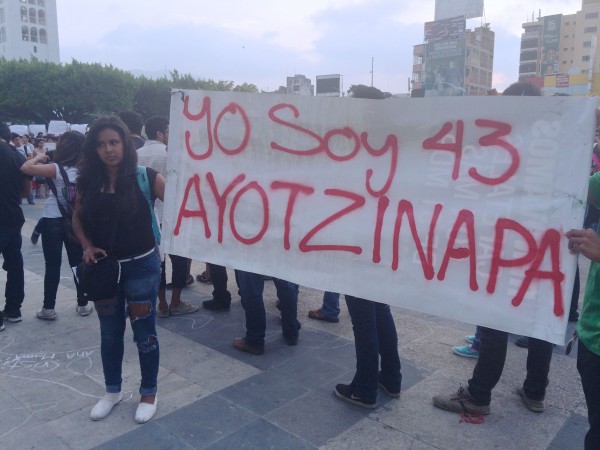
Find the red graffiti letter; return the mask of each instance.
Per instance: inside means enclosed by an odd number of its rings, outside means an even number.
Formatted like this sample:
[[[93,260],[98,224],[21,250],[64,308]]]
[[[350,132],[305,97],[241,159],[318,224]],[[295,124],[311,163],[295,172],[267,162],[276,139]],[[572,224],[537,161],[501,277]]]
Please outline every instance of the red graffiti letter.
[[[383,221],[385,214],[390,202],[389,198],[385,196],[379,198],[378,203],[377,215],[376,226],[374,236],[374,244],[372,260],[375,263],[379,263],[381,260],[381,236]]]
[[[364,197],[352,192],[335,189],[327,189],[323,192],[327,195],[342,197],[352,200],[352,204],[338,212],[332,215],[311,229],[299,244],[299,248],[302,252],[319,251],[324,250],[345,251],[360,255],[362,252],[362,248],[358,246],[340,245],[329,244],[321,245],[311,245],[307,243],[321,230],[331,223],[357,209],[360,209],[365,203],[365,199]]]
[[[232,156],[242,152],[247,146],[250,136],[251,126],[247,114],[241,106],[235,103],[231,103],[223,109],[217,117],[214,128],[215,134],[215,140],[220,149],[226,154]],[[233,115],[235,115],[238,111],[244,124],[244,135],[241,143],[237,148],[231,149],[227,149],[221,144],[218,131],[220,123],[226,113]]]
[[[185,189],[183,201],[180,207],[176,226],[174,230],[174,235],[179,235],[180,225],[181,227],[182,218],[199,217],[203,219],[205,230],[205,237],[209,238],[211,235],[210,229],[208,223],[206,211],[204,205],[200,191],[200,176],[196,174],[191,178],[190,178]],[[194,192],[199,205],[199,210],[190,210],[186,209],[189,193],[193,186]]]
[[[285,121],[279,118],[274,114],[281,109],[287,109],[291,110],[295,118],[299,118],[299,112],[295,106],[290,104],[279,104],[274,106],[269,110],[268,115],[271,120],[276,123],[298,131],[311,137],[318,141],[318,145],[312,149],[306,150],[297,150],[291,149],[281,146],[275,142],[271,142],[271,149],[278,150],[293,154],[302,156],[307,155],[305,156],[317,154],[323,150],[324,144],[323,140],[318,134],[299,126]]]
[[[451,143],[442,143],[441,140],[449,134],[453,128],[452,123],[448,122],[445,123],[440,131],[434,136],[425,140],[422,145],[425,150],[444,150],[452,152],[455,154],[455,159],[452,174],[452,179],[455,180],[458,178],[462,152],[464,128],[464,124],[462,120],[458,120],[456,124],[456,133],[455,142]]]
[[[391,153],[390,170],[386,181],[383,187],[379,190],[375,190],[372,186],[371,181],[373,174],[373,169],[367,169],[366,176],[366,188],[370,195],[377,197],[384,195],[389,189],[395,176],[397,165],[399,151],[397,137],[394,135],[388,135],[384,144],[380,149],[376,149],[370,146],[368,142],[368,133],[364,131],[361,135],[361,142],[369,154],[377,157],[385,154],[389,150]]]
[[[245,180],[245,175],[243,174],[238,175],[225,189],[221,195],[219,193],[212,173],[208,172],[206,176],[219,210],[218,217],[218,242],[222,243],[223,239],[224,217],[225,210],[226,208],[227,198],[231,191],[240,183]]]
[[[269,221],[268,206],[268,200],[265,190],[256,182],[250,182],[239,191],[233,198],[230,210],[230,221],[232,232],[236,239],[244,244],[249,245],[259,242],[266,232],[268,228]],[[235,226],[235,209],[242,195],[251,189],[255,190],[259,195],[262,201],[263,219],[262,229],[259,231],[257,235],[251,238],[245,238],[239,234]]]
[[[208,146],[206,152],[202,154],[195,153],[191,146],[190,142],[191,134],[189,130],[185,130],[185,143],[187,151],[190,157],[196,160],[202,160],[207,158],[212,154],[213,146],[211,127],[211,102],[210,97],[204,97],[201,110],[198,114],[193,114],[189,112],[189,96],[184,97],[184,108],[183,113],[186,118],[193,121],[199,121],[206,115],[206,130],[208,142]]]
[[[296,183],[279,181],[275,181],[271,183],[271,188],[275,190],[278,189],[289,189],[290,192],[288,200],[284,222],[284,246],[285,250],[290,250],[290,242],[289,237],[291,226],[291,218],[297,196],[301,193],[308,195],[310,195],[315,191],[312,187]]]
[[[462,259],[470,257],[470,287],[472,291],[478,291],[478,285],[476,277],[476,250],[475,241],[474,216],[472,212],[468,210],[461,210],[458,215],[450,234],[443,260],[438,273],[437,277],[440,281],[445,279],[445,274],[450,258],[457,259]],[[466,228],[468,244],[468,248],[462,247],[456,248],[454,245],[459,231],[463,224]]]

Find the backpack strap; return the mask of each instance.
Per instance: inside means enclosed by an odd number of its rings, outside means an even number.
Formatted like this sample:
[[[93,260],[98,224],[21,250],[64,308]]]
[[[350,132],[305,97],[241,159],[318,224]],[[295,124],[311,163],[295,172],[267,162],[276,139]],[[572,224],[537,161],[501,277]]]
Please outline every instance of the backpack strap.
[[[152,218],[152,226],[154,235],[157,243],[160,244],[161,240],[161,235],[155,210],[154,209],[154,204],[152,196],[152,192],[149,181],[149,178],[147,174],[147,170],[145,166],[137,166],[137,178],[138,184],[149,206]]]

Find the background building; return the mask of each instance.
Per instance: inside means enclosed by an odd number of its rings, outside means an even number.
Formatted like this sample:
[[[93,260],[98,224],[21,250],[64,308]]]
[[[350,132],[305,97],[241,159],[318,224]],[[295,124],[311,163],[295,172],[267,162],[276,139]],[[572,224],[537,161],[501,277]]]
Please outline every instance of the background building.
[[[314,96],[314,87],[310,79],[301,74],[297,74],[292,77],[287,77],[286,94]]]
[[[8,60],[29,59],[35,58],[41,61],[60,63],[56,0],[0,0],[0,56]]]
[[[328,75],[320,75],[316,76],[316,96],[330,96],[339,97],[343,95],[342,79],[340,74],[332,74]]]
[[[563,93],[571,95],[600,95],[600,48],[598,44],[600,33],[600,0],[582,0],[582,10],[574,14],[545,16],[539,14],[538,18],[522,25],[524,30],[521,40],[519,79],[531,81],[542,89],[545,95],[551,95],[555,93]]]

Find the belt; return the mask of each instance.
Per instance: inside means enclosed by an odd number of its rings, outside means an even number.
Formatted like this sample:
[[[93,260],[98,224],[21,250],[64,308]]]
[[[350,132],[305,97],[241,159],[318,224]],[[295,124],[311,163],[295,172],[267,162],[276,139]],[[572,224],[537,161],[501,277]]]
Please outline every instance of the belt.
[[[116,260],[120,263],[125,263],[141,259],[151,254],[155,251],[155,248],[153,248],[148,251],[142,254],[141,254],[131,257]]]

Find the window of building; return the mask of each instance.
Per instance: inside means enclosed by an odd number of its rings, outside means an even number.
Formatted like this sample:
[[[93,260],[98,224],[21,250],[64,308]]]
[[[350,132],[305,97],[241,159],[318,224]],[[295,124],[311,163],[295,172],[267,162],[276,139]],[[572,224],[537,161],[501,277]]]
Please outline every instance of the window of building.
[[[587,48],[591,47],[591,43],[592,45],[591,41],[584,41],[583,43],[583,47],[586,48]]]
[[[521,48],[522,50],[527,49],[536,49],[538,46],[538,40],[536,39],[523,39],[521,42]]]
[[[4,23],[5,19],[5,17],[4,8],[0,8],[0,23]]]
[[[47,44],[47,34],[46,30],[42,28],[42,29],[39,30],[39,42],[43,44]]]
[[[45,11],[43,10],[39,10],[38,13],[38,23],[41,25],[46,25]]]
[[[566,51],[564,52],[568,51],[568,48],[563,48],[563,51]]]
[[[35,0],[28,0],[28,3],[34,5],[35,5]]]
[[[29,30],[27,26],[23,25],[22,28],[22,40],[25,41],[29,41]]]
[[[38,31],[36,27],[31,27],[30,32],[30,38],[31,42],[38,42]]]
[[[585,61],[590,61],[590,56],[588,55],[586,55],[582,57],[582,61],[587,62]]]
[[[0,27],[0,42],[5,42],[6,40],[6,31],[4,27]]]
[[[45,7],[45,0],[37,0],[37,5],[40,7]]]
[[[34,8],[30,8],[29,11],[29,22],[32,23],[37,23],[37,12]]]
[[[565,61],[562,61],[562,64],[567,64],[567,63],[566,59]]]
[[[599,17],[599,16],[598,12],[593,12],[589,13],[586,13],[585,15],[585,19],[594,19]]]
[[[28,14],[27,9],[25,6],[21,6],[20,11],[21,17],[21,21],[23,22],[27,22],[28,20]]]
[[[585,27],[584,29],[584,33],[596,33],[597,31],[597,26],[592,26],[594,27]]]

